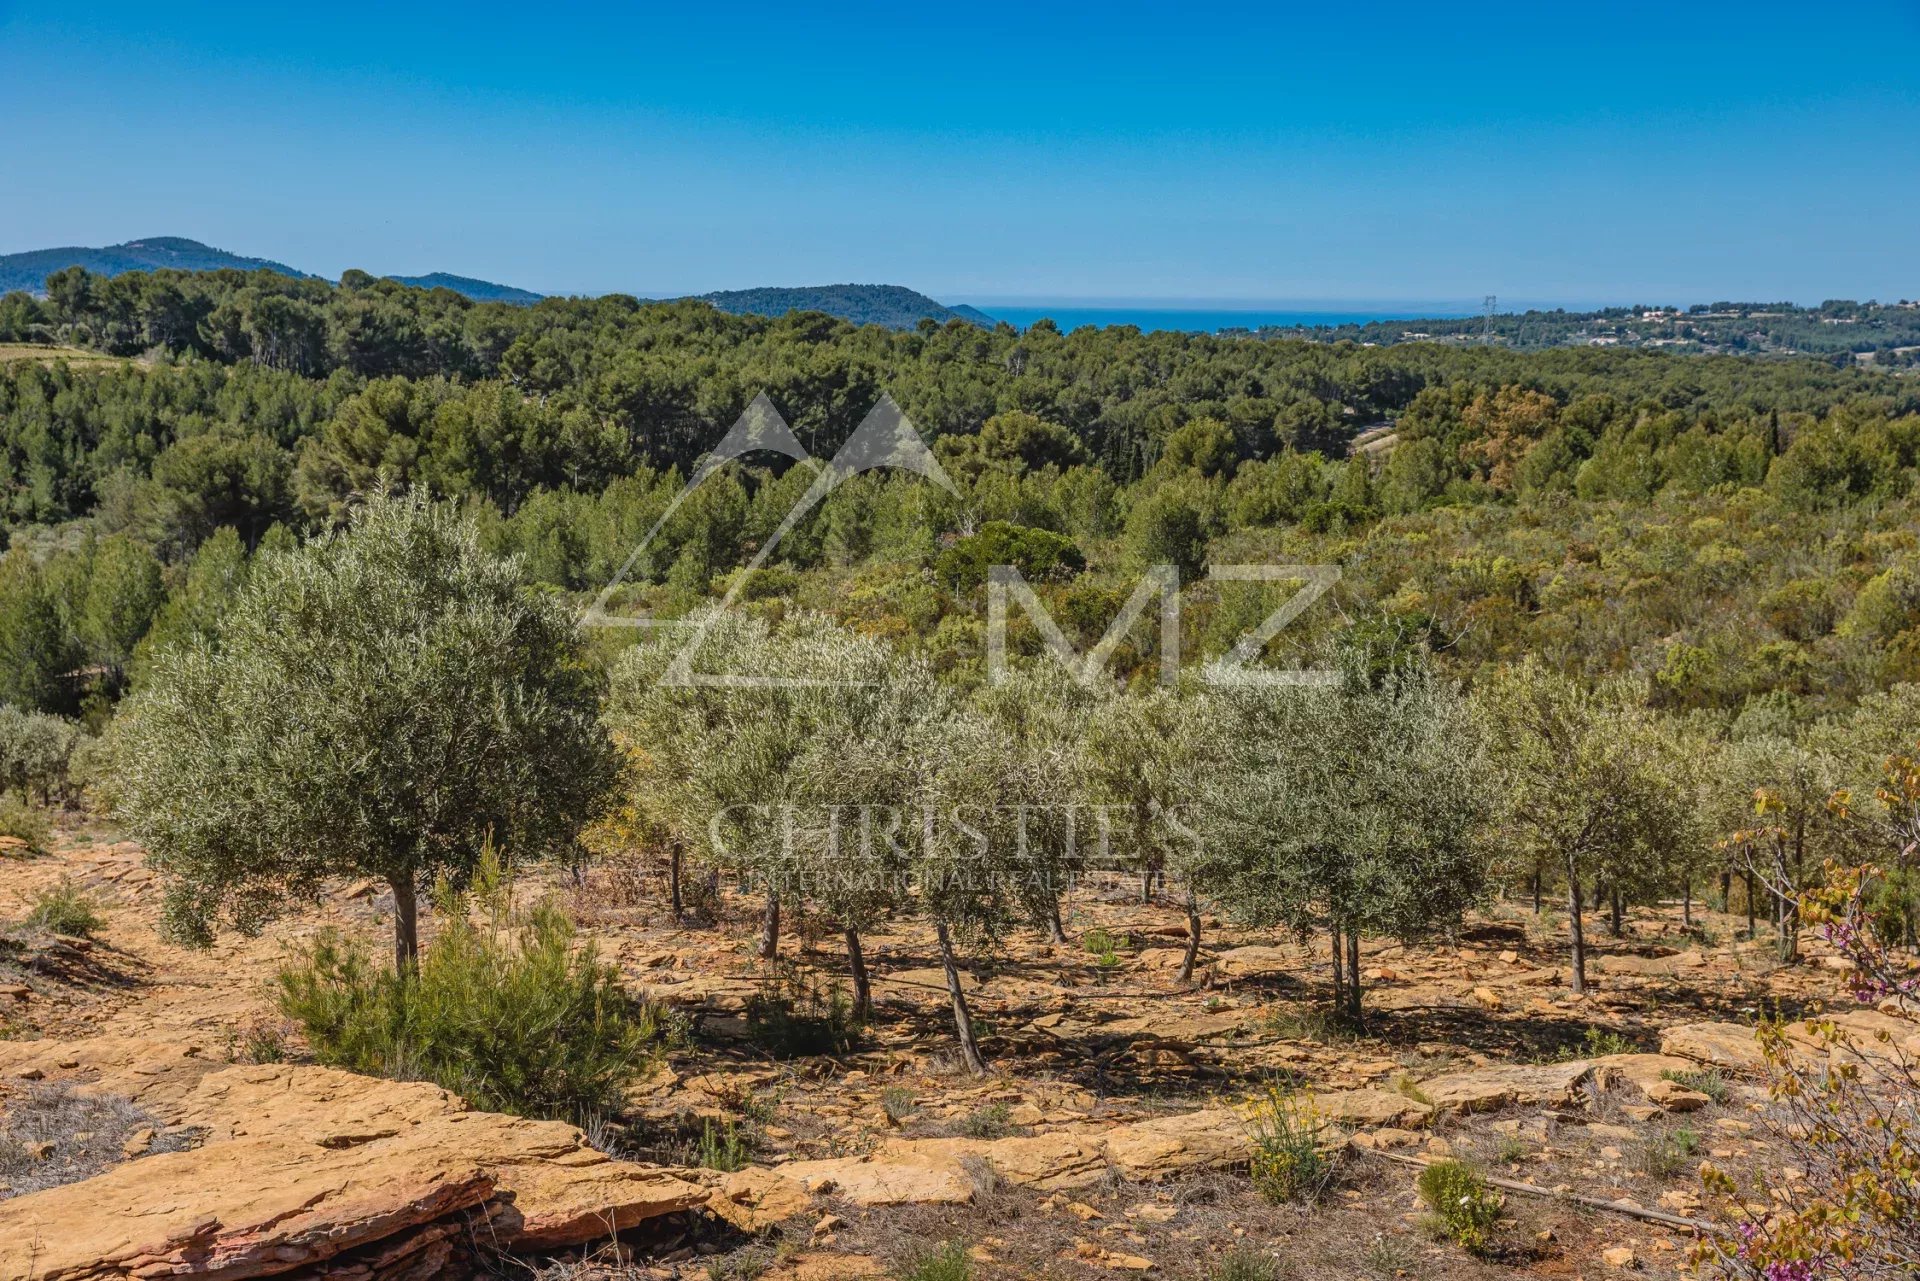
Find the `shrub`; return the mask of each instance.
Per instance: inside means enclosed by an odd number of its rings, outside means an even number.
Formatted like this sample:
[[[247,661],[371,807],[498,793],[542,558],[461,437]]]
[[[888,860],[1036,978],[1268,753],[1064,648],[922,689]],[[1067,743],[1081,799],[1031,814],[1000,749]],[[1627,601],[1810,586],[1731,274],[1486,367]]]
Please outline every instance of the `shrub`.
[[[1725,1105],[1731,1096],[1731,1086],[1717,1068],[1704,1070],[1664,1071],[1662,1077],[1706,1096],[1718,1105]]]
[[[1278,1261],[1271,1255],[1244,1245],[1236,1245],[1230,1249],[1208,1273],[1208,1281],[1281,1281],[1283,1274]]]
[[[749,1164],[751,1144],[741,1133],[735,1122],[729,1120],[717,1127],[710,1119],[704,1123],[701,1139],[696,1150],[696,1162],[702,1167],[724,1172],[735,1172],[743,1169]]]
[[[1253,1149],[1249,1171],[1256,1190],[1271,1201],[1283,1202],[1315,1199],[1331,1179],[1335,1168],[1330,1157],[1321,1151],[1320,1140],[1326,1128],[1308,1103],[1272,1088],[1253,1106],[1250,1124]]]
[[[896,1124],[902,1123],[916,1113],[919,1108],[918,1100],[911,1090],[900,1086],[892,1086],[882,1090],[881,1103],[886,1116]]]
[[[1490,1248],[1496,1221],[1503,1202],[1478,1173],[1458,1161],[1438,1161],[1423,1169],[1417,1181],[1419,1198],[1430,1210],[1429,1226],[1476,1255],[1485,1254]]]
[[[1085,567],[1085,557],[1070,538],[1042,529],[1019,526],[1002,521],[989,521],[973,534],[960,539],[936,558],[935,571],[940,580],[962,591],[985,583],[993,566],[1013,566],[1027,582],[1067,580]]]
[[[1585,1057],[1601,1057],[1639,1052],[1640,1047],[1619,1032],[1599,1027],[1588,1027],[1583,1036]]]
[[[963,1244],[958,1241],[946,1241],[934,1246],[920,1248],[911,1254],[899,1271],[900,1281],[968,1281],[972,1272],[972,1262]]]
[[[1655,1136],[1642,1144],[1637,1154],[1637,1164],[1642,1171],[1657,1178],[1670,1177],[1687,1167],[1699,1148],[1699,1137],[1692,1129],[1683,1128]]]
[[[230,1062],[256,1064],[273,1064],[285,1062],[289,1057],[287,1029],[283,1022],[261,1018],[252,1018],[245,1025],[228,1030],[227,1058]]]
[[[1703,1161],[1701,1180],[1722,1201],[1733,1230],[1705,1237],[1695,1246],[1693,1261],[1709,1265],[1717,1276],[1751,1281],[1810,1281],[1814,1277],[1843,1276],[1861,1281],[1910,1281],[1920,1258],[1920,1124],[1915,1123],[1915,1100],[1920,1098],[1920,1064],[1880,1032],[1878,1044],[1856,1038],[1832,1021],[1808,1020],[1796,1044],[1781,1021],[1762,1024],[1757,1035],[1767,1063],[1774,1109],[1766,1121],[1778,1155],[1748,1188],[1737,1185],[1732,1177]],[[1875,930],[1872,899],[1878,868],[1827,866],[1825,883],[1801,897],[1800,911],[1853,965],[1848,979],[1861,1003],[1920,995],[1920,982]],[[1920,770],[1895,757],[1882,801],[1905,801],[1904,813],[1920,812]]]
[[[66,799],[70,790],[70,765],[85,736],[79,725],[61,717],[35,712],[24,712],[9,705],[0,704],[0,792],[15,788],[23,800],[37,792],[44,804]]]
[[[278,1009],[299,1026],[319,1062],[393,1078],[433,1080],[486,1109],[583,1123],[618,1106],[620,1086],[651,1058],[660,1032],[655,1013],[626,994],[613,967],[601,963],[591,942],[575,951],[575,928],[554,906],[542,904],[519,922],[508,923],[503,903],[485,927],[473,923],[458,903],[447,903],[445,927],[415,971],[393,972],[335,934],[323,933],[289,960],[278,973]]]
[[[1015,1133],[1020,1129],[1012,1122],[1010,1106],[1004,1102],[996,1102],[978,1108],[961,1117],[954,1123],[953,1132],[962,1137],[977,1139],[999,1139]]]
[[[37,855],[45,852],[51,835],[51,824],[43,812],[28,803],[0,793],[0,837],[11,838],[24,843],[24,854]],[[5,853],[4,843],[0,843],[0,855]]]
[[[104,923],[97,911],[94,900],[78,888],[70,878],[64,878],[59,884],[38,896],[26,918],[27,924],[58,934],[90,938]]]
[[[846,1052],[857,1038],[859,1025],[843,987],[838,982],[824,988],[800,976],[791,967],[783,967],[746,1001],[745,1014],[749,1035],[756,1045],[777,1058],[811,1057]]]

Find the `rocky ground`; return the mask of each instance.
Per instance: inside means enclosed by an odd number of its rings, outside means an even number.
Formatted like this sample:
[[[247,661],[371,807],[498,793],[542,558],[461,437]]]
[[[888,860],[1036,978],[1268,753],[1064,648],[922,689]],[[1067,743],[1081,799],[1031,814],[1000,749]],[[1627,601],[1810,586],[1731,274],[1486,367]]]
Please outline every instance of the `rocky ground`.
[[[776,992],[749,945],[751,903],[710,927],[675,926],[645,868],[601,868],[584,885],[550,884],[633,983],[685,1015],[686,1039],[634,1091],[630,1113],[594,1130],[479,1113],[432,1085],[373,1081],[309,1065],[272,1012],[268,983],[283,948],[325,924],[381,936],[382,894],[352,885],[257,940],[224,939],[205,952],[172,946],[156,934],[155,889],[136,847],[75,827],[45,859],[0,861],[0,921],[19,917],[39,892],[69,877],[99,902],[105,924],[90,941],[17,931],[0,950],[0,1102],[13,1151],[0,1139],[0,1278],[334,1276],[369,1281],[454,1274],[480,1265],[572,1278],[1113,1277],[1609,1277],[1683,1274],[1704,1158],[1738,1175],[1780,1167],[1750,1026],[1759,1012],[1846,1008],[1828,956],[1781,968],[1735,918],[1705,912],[1688,934],[1674,912],[1636,912],[1619,940],[1594,921],[1593,993],[1569,993],[1558,922],[1511,904],[1477,918],[1452,946],[1368,945],[1364,961],[1370,1019],[1362,1036],[1328,1023],[1325,944],[1246,935],[1209,920],[1198,981],[1178,984],[1185,915],[1137,902],[1137,885],[1087,886],[1072,899],[1066,946],[1014,936],[968,979],[994,1075],[979,1081],[956,1068],[930,931],[914,920],[867,939],[879,1017],[854,1046],[785,1058],[747,1023],[747,1002]],[[1334,1169],[1310,1202],[1273,1204],[1248,1179],[1249,1104],[1277,1091],[1310,1110]],[[1494,1249],[1479,1259],[1426,1232],[1413,1186],[1419,1162],[1459,1155],[1511,1184]],[[801,919],[784,944],[796,965],[777,990],[827,989],[842,960],[828,923]],[[1869,1010],[1845,1016],[1920,1050],[1920,1027]]]

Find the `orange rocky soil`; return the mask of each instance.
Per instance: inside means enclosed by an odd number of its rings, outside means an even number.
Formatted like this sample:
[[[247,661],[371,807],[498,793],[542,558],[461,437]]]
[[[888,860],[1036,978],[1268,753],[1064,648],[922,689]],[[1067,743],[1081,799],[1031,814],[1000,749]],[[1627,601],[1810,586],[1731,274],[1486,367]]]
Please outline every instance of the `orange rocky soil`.
[[[183,1150],[140,1149],[92,1179],[0,1199],[0,1281],[172,1276],[402,1278],[457,1275],[513,1257],[552,1276],[837,1277],[890,1274],[935,1243],[960,1242],[977,1277],[1210,1276],[1230,1247],[1271,1255],[1286,1277],[1676,1276],[1700,1205],[1693,1166],[1706,1157],[1738,1175],[1777,1164],[1751,1023],[1757,1010],[1843,1009],[1830,957],[1782,968],[1728,916],[1705,916],[1707,942],[1680,934],[1676,912],[1638,912],[1619,941],[1594,921],[1593,994],[1570,995],[1554,922],[1499,908],[1445,947],[1369,944],[1364,962],[1370,1020],[1360,1036],[1326,1025],[1324,943],[1247,935],[1210,922],[1197,982],[1177,984],[1184,913],[1136,901],[1137,885],[1075,894],[1069,932],[1104,931],[1121,945],[1106,965],[1082,946],[1013,935],[967,981],[995,1074],[980,1081],[955,1070],[931,931],[912,919],[865,941],[876,976],[877,1019],[858,1043],[836,1053],[779,1059],[748,1033],[747,1002],[773,990],[747,939],[751,903],[733,904],[738,920],[700,929],[670,922],[642,868],[601,869],[582,886],[549,883],[634,984],[685,1015],[692,1035],[633,1089],[630,1111],[587,1136],[570,1125],[480,1113],[434,1085],[373,1080],[303,1063],[296,1039],[281,1062],[247,1062],[280,1041],[268,985],[284,946],[325,925],[382,937],[381,894],[353,885],[254,940],[224,938],[207,951],[174,947],[157,934],[155,887],[136,847],[76,829],[49,858],[0,862],[0,921],[20,916],[36,894],[69,876],[99,901],[106,924],[93,940],[31,939],[0,961],[0,1108],[57,1083],[134,1102]],[[1515,1192],[1495,1257],[1477,1260],[1421,1232],[1408,1161],[1458,1154],[1513,1182],[1646,1210],[1652,1217]],[[1311,1206],[1269,1205],[1250,1188],[1248,1102],[1275,1088],[1307,1102],[1336,1177]],[[824,988],[841,969],[829,923],[802,919],[784,945],[797,974]],[[1920,1051],[1920,1027],[1886,1012],[1845,1010],[1847,1021]],[[730,1174],[698,1166],[698,1138],[729,1134],[753,1163]],[[1673,1079],[1712,1068],[1710,1093]]]

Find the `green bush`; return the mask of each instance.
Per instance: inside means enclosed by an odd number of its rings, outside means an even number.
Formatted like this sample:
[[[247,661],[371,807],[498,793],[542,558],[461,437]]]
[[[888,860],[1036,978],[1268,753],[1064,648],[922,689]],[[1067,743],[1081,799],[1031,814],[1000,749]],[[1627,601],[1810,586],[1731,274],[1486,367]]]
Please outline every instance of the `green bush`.
[[[1269,1089],[1265,1097],[1255,1103],[1250,1124],[1253,1149],[1249,1171],[1255,1188],[1270,1201],[1283,1202],[1315,1199],[1333,1176],[1333,1161],[1321,1150],[1319,1141],[1324,1127],[1309,1105],[1276,1089]]]
[[[70,766],[85,737],[80,725],[58,716],[25,711],[0,703],[0,793],[13,788],[26,800],[36,792],[44,804],[66,799],[70,790]]]
[[[1429,1165],[1421,1172],[1417,1184],[1419,1198],[1432,1211],[1428,1225],[1476,1255],[1487,1253],[1492,1243],[1494,1228],[1503,1201],[1476,1171],[1458,1161],[1440,1161]]]
[[[375,963],[364,950],[326,932],[293,956],[278,972],[278,1009],[299,1025],[319,1062],[398,1079],[427,1079],[458,1092],[485,1109],[582,1123],[618,1107],[620,1088],[656,1054],[659,1027],[654,1010],[632,999],[590,943],[576,952],[574,927],[557,908],[543,904],[518,923],[505,925],[503,912],[484,928],[456,909],[414,972],[396,973]]]
[[[97,911],[94,900],[78,888],[69,877],[53,888],[43,892],[37,897],[26,919],[27,924],[59,934],[80,937],[91,937],[104,923]]]

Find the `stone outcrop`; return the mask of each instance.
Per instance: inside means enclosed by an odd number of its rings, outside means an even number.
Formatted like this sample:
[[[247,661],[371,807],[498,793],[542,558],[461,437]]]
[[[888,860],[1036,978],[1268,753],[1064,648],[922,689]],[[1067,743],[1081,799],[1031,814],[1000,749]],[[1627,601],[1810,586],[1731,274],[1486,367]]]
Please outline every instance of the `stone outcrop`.
[[[163,1053],[146,1074],[124,1046],[43,1046],[34,1064],[9,1063],[16,1077],[94,1057],[103,1077],[83,1089],[114,1083],[169,1123],[205,1132],[206,1142],[194,1150],[138,1159],[91,1180],[0,1202],[0,1277],[33,1276],[45,1281],[168,1275],[221,1278],[312,1274],[316,1266],[382,1281],[430,1262],[444,1270],[454,1252],[477,1238],[502,1251],[549,1249],[603,1238],[657,1216],[710,1205],[729,1220],[761,1227],[777,1210],[795,1214],[805,1203],[783,1185],[755,1188],[748,1180],[616,1160],[592,1148],[575,1126],[470,1110],[458,1097],[430,1084],[384,1081],[326,1068],[283,1065],[185,1068],[193,1056]]]
[[[1752,1027],[1735,1024],[1714,1022],[1698,1022],[1678,1025],[1666,1029],[1661,1038],[1661,1053],[1699,1064],[1739,1072],[1758,1072],[1764,1065],[1764,1058]]]
[[[293,1140],[254,1138],[144,1158],[78,1183],[0,1202],[0,1276],[48,1281],[107,1281],[120,1278],[184,1275],[221,1281],[302,1271],[376,1243],[404,1244],[414,1231],[461,1212],[483,1222],[496,1185],[481,1165],[423,1145],[366,1145],[330,1150]]]
[[[1418,1083],[1418,1090],[1438,1110],[1462,1113],[1497,1110],[1517,1104],[1536,1105],[1557,1105],[1571,1101],[1577,1087],[1589,1077],[1593,1066],[1584,1060],[1542,1065],[1507,1065],[1483,1067],[1440,1075]]]

